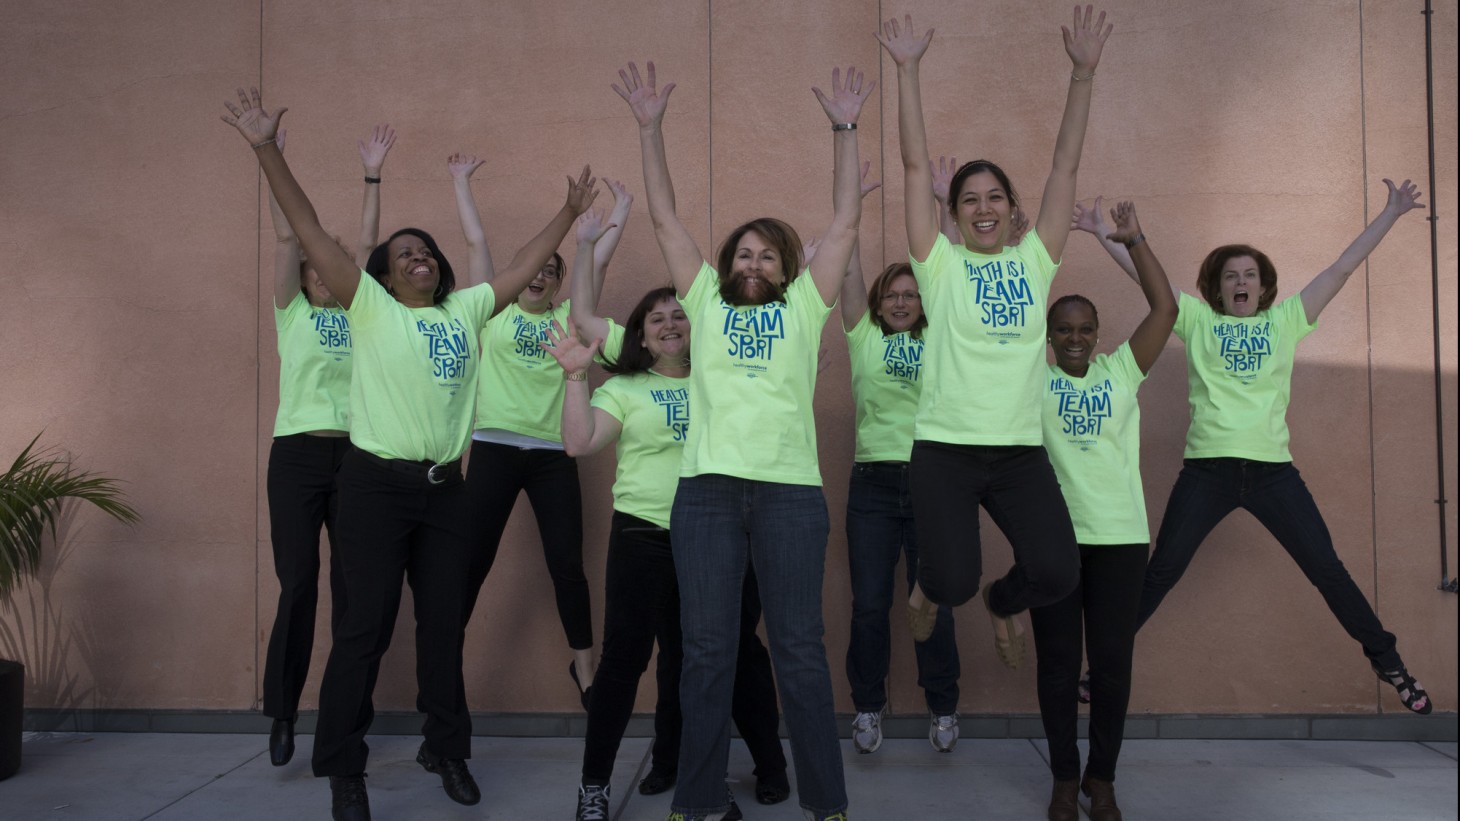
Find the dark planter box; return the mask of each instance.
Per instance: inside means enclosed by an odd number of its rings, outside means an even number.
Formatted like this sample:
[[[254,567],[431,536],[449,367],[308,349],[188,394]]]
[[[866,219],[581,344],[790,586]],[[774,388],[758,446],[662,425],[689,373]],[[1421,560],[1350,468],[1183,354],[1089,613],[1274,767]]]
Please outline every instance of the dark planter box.
[[[6,779],[18,770],[21,762],[21,741],[23,725],[24,683],[24,666],[17,662],[0,659],[0,780]]]

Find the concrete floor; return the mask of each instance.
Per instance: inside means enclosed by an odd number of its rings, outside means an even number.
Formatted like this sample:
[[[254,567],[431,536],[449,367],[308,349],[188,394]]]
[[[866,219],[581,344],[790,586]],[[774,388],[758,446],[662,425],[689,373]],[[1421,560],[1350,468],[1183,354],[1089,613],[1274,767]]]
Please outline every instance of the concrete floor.
[[[1123,748],[1118,793],[1125,817],[1134,821],[1231,821],[1235,819],[1384,819],[1457,819],[1457,744],[1452,742],[1128,740]],[[300,736],[295,760],[280,769],[268,764],[265,735],[125,733],[68,734],[30,733],[25,737],[21,772],[0,783],[0,819],[325,819],[329,813],[329,789],[309,773],[310,736]],[[938,754],[923,740],[888,739],[875,755],[859,755],[843,740],[851,818],[858,821],[1043,819],[1050,786],[1043,740],[966,739],[950,754]],[[485,796],[478,807],[462,807],[445,798],[438,778],[426,773],[413,761],[419,741],[411,736],[372,736],[368,786],[375,819],[563,819],[573,817],[582,748],[582,739],[476,738],[471,766]],[[633,787],[646,767],[650,739],[628,738],[620,750],[612,790],[615,821],[660,821],[667,816],[670,794],[641,797]],[[744,746],[733,741],[729,773],[741,807],[751,821],[801,821],[795,793],[785,804],[765,808],[754,801],[752,767]]]

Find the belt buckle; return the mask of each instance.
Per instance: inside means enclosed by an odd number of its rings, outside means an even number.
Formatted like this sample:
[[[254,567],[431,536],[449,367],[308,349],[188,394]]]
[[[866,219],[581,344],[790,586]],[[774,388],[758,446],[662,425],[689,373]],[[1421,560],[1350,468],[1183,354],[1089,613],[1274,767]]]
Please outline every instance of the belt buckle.
[[[434,485],[438,485],[444,483],[448,477],[448,465],[438,463],[430,466],[426,472],[426,478],[429,484]]]

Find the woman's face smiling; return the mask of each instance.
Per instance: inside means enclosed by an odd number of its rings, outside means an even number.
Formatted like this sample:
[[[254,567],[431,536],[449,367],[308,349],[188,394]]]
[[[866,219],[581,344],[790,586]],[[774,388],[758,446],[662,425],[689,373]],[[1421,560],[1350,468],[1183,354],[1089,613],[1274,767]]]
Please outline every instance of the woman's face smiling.
[[[1223,267],[1220,275],[1219,288],[1223,311],[1228,315],[1239,317],[1247,317],[1254,316],[1258,310],[1262,291],[1259,268],[1256,261],[1251,256],[1236,256],[1227,260]]]
[[[1000,253],[1006,241],[1010,222],[1011,208],[1007,192],[994,174],[988,171],[980,171],[967,177],[964,181],[956,202],[955,219],[967,247],[978,253]]]
[[[923,316],[919,291],[914,276],[904,273],[893,278],[881,298],[876,314],[889,327],[895,332],[904,332],[910,330]]]
[[[731,272],[734,290],[743,300],[742,304],[765,304],[774,299],[786,281],[781,254],[756,231],[747,231],[738,241]]]
[[[1054,353],[1057,366],[1071,376],[1082,377],[1086,374],[1091,356],[1098,339],[1098,324],[1091,307],[1077,300],[1060,304],[1055,310],[1048,329],[1048,341]]]
[[[690,333],[690,323],[680,303],[675,299],[664,299],[657,303],[645,317],[643,330],[644,346],[654,358],[656,365],[682,366],[689,355]]]
[[[402,234],[391,241],[388,247],[389,259],[389,286],[396,299],[411,307],[422,307],[434,304],[434,293],[439,283],[439,267],[433,253],[421,238],[412,234]]]
[[[550,258],[534,278],[518,297],[518,303],[528,313],[542,313],[548,310],[562,283],[562,274],[556,258]]]

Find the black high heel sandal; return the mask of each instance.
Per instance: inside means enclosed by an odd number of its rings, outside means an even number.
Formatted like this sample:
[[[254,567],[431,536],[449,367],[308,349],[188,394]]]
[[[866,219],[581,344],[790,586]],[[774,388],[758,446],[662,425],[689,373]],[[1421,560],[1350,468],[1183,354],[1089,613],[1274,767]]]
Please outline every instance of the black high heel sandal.
[[[1394,687],[1406,708],[1415,713],[1426,716],[1432,712],[1433,705],[1427,693],[1417,680],[1402,665],[1395,670],[1385,671],[1376,663],[1371,661],[1371,667],[1380,680]]]

